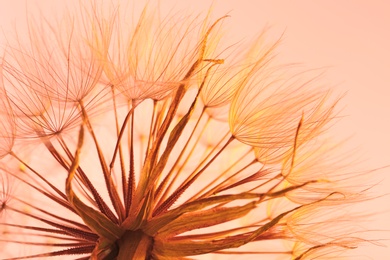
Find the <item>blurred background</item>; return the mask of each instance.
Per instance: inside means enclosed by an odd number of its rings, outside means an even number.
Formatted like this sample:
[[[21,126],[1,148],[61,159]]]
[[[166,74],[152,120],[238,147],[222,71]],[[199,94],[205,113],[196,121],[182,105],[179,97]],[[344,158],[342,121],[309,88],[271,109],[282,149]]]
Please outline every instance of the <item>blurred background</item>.
[[[163,12],[171,10],[187,13],[205,11],[212,5],[214,18],[227,14],[231,16],[225,23],[225,29],[229,42],[253,38],[266,27],[270,27],[269,33],[270,41],[283,35],[278,51],[278,59],[282,61],[303,63],[308,68],[327,68],[325,79],[339,93],[348,92],[341,102],[343,119],[331,130],[342,138],[351,138],[347,149],[354,149],[361,160],[359,168],[365,170],[376,169],[390,164],[390,1],[382,0],[351,0],[337,1],[321,0],[313,1],[309,0],[287,1],[275,0],[271,1],[261,0],[217,0],[213,1],[201,0],[194,1],[182,0],[160,0],[159,4]],[[3,50],[6,39],[17,31],[18,35],[25,35],[26,14],[34,13],[37,17],[41,15],[51,18],[56,18],[56,14],[64,11],[65,5],[70,7],[80,2],[73,0],[69,1],[51,0],[0,0],[0,26],[2,31],[0,35],[0,50]],[[370,217],[367,227],[374,230],[390,230],[390,196],[385,194],[390,191],[390,167],[373,173],[379,183],[371,192],[375,196],[386,195],[361,206],[364,212],[378,212]],[[379,247],[368,245],[358,249],[370,259],[390,259],[390,242],[385,240],[380,242],[388,247]],[[139,9],[144,1],[122,1],[128,5],[135,5]],[[390,231],[377,233],[377,238],[390,238]],[[150,0],[151,4],[158,1]]]

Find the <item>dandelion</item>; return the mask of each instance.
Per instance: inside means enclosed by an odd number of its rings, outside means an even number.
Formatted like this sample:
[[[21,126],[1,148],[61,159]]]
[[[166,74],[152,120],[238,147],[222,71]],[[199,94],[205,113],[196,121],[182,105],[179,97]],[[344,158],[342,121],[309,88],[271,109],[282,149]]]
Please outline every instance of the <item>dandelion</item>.
[[[222,46],[223,39],[220,33],[227,16],[212,20],[209,13],[195,17],[172,15],[165,17],[149,6],[145,7],[138,19],[128,22],[117,6],[104,13],[102,8],[93,5],[82,9],[77,19],[69,15],[59,24],[31,21],[28,44],[18,40],[16,45],[7,46],[1,65],[1,106],[0,143],[1,173],[0,210],[2,235],[0,239],[5,253],[3,259],[23,259],[51,257],[85,259],[189,259],[201,257],[260,255],[274,259],[320,259],[338,257],[344,250],[355,248],[363,239],[353,233],[353,228],[342,210],[349,204],[362,200],[361,190],[350,184],[354,177],[331,159],[337,149],[325,136],[326,130],[337,115],[336,105],[340,98],[333,98],[330,90],[322,86],[319,71],[304,71],[294,65],[277,65],[274,53],[278,43],[265,45],[266,32],[262,33],[255,44],[244,52],[239,45]],[[11,178],[26,192],[17,196],[9,183]]]

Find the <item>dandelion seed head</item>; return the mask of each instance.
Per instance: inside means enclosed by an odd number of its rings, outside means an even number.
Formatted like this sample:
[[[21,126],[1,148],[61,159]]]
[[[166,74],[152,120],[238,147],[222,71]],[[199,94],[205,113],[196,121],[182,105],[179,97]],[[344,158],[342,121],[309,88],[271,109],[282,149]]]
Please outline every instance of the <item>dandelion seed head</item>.
[[[8,259],[46,258],[111,259],[186,259],[190,257],[237,255],[250,256],[267,255],[274,259],[313,259],[340,253],[365,241],[350,223],[345,206],[364,200],[364,189],[351,184],[350,180],[357,180],[347,169],[349,163],[338,165],[337,145],[330,144],[324,134],[338,113],[335,108],[338,101],[320,81],[321,73],[294,65],[277,65],[275,50],[280,40],[267,44],[267,30],[262,31],[252,46],[243,51],[239,43],[225,43],[223,26],[228,16],[214,18],[211,12],[196,16],[186,15],[182,12],[163,14],[149,4],[137,15],[131,15],[114,4],[90,3],[56,23],[31,20],[27,43],[17,38],[15,44],[10,43],[1,65],[1,94],[0,154],[3,180],[13,178],[23,186],[24,196],[15,196],[8,182],[1,182],[0,210],[18,216],[1,223],[8,231],[0,240],[6,244],[24,245],[25,251],[12,251]],[[9,198],[16,202],[9,205]]]

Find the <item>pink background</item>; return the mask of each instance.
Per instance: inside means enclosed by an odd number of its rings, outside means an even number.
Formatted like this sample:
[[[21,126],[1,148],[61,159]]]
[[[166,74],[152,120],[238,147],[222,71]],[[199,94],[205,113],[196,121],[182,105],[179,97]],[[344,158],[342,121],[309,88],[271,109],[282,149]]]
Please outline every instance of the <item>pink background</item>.
[[[214,12],[216,17],[228,13],[232,16],[226,24],[234,40],[254,36],[267,25],[272,26],[272,35],[278,36],[285,31],[283,42],[279,49],[280,56],[284,61],[303,62],[308,68],[329,67],[326,79],[341,92],[349,91],[341,104],[346,106],[342,114],[347,116],[332,131],[342,137],[352,136],[350,147],[355,149],[364,160],[362,169],[372,169],[390,164],[390,0],[346,0],[342,1],[322,0],[313,1],[309,0],[290,1],[286,0],[214,0]],[[20,28],[19,35],[23,35],[26,12],[36,12],[38,8],[54,17],[55,11],[61,11],[67,1],[69,6],[79,1],[41,0],[0,0],[0,25],[7,36],[12,32],[14,23]],[[390,230],[390,196],[385,196],[367,204],[361,208],[384,213],[375,215],[368,224],[369,228]],[[212,1],[160,0],[163,9],[206,11]],[[390,255],[390,247],[375,247],[369,245],[358,250],[374,259],[387,259]],[[375,189],[375,195],[387,193],[390,187],[390,168],[377,172],[382,181]],[[390,232],[381,232],[376,236],[390,238]],[[0,41],[3,47],[4,39],[1,34]],[[381,242],[390,246],[388,241]]]

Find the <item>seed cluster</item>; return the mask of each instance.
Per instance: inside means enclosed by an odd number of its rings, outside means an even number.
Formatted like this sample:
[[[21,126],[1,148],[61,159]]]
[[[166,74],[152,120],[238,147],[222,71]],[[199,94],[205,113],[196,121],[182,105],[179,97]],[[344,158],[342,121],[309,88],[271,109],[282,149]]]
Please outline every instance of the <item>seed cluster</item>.
[[[342,168],[347,165],[337,154],[338,145],[327,138],[326,131],[337,115],[336,105],[339,101],[322,82],[320,70],[304,70],[298,66],[277,64],[275,53],[279,41],[265,44],[266,30],[249,48],[239,44],[226,44],[221,29],[228,16],[213,20],[210,14],[188,17],[177,15],[162,17],[157,9],[146,6],[135,22],[129,22],[118,7],[104,8],[94,3],[76,13],[71,13],[55,25],[42,21],[29,23],[28,44],[19,39],[7,47],[1,62],[0,101],[0,149],[2,182],[0,197],[2,244],[10,253],[4,259],[18,259],[50,257],[86,259],[189,259],[193,257],[260,255],[274,259],[321,259],[334,257],[364,241],[356,235],[346,215],[346,205],[362,200],[361,193],[351,182],[358,180]],[[13,191],[11,183],[17,183],[24,189],[20,195]],[[14,250],[12,244],[22,246],[27,250]]]

